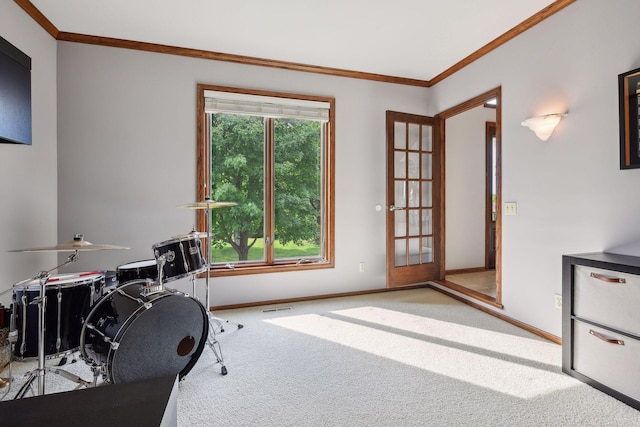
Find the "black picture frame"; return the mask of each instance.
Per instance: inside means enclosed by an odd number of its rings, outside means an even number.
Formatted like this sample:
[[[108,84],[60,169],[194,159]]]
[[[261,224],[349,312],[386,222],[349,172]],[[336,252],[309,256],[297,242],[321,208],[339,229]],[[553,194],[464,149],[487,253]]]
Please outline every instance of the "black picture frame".
[[[0,143],[25,144],[32,145],[32,116],[31,93],[31,58],[0,36]]]
[[[629,169],[640,168],[640,68],[620,74],[618,77],[619,93],[619,115],[620,137],[620,169]]]

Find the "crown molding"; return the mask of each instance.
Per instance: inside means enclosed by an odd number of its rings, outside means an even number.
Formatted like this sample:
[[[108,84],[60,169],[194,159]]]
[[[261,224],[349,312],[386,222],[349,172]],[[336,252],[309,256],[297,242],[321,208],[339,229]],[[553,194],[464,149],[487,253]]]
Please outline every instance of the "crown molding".
[[[558,0],[484,46],[430,80],[415,79],[328,67],[247,56],[196,49],[187,48],[136,41],[65,32],[61,31],[28,0],[14,0],[25,12],[48,32],[55,40],[138,50],[166,54],[260,66],[350,78],[421,87],[430,87],[438,83],[534,26],[578,0]]]

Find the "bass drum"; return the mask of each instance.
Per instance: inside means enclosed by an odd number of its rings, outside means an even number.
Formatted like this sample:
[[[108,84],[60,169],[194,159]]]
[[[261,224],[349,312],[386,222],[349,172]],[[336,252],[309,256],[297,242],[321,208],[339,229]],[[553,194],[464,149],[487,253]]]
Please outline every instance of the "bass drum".
[[[91,366],[100,366],[105,381],[112,383],[123,383],[177,374],[181,380],[191,369],[200,357],[208,337],[209,325],[205,308],[195,299],[179,292],[165,289],[148,295],[142,293],[148,281],[140,280],[124,284],[107,294],[94,306],[82,328],[80,339],[80,347],[83,359]]]

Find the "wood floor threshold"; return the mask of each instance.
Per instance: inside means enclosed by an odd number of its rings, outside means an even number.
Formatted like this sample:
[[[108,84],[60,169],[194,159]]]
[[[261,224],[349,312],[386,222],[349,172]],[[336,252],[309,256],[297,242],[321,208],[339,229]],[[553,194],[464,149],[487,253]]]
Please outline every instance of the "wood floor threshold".
[[[433,289],[470,306],[502,320],[550,341],[560,345],[562,344],[562,339],[559,337],[537,328],[490,309],[468,299],[455,294],[439,287],[432,285],[428,285]],[[435,283],[441,284],[438,280]]]
[[[484,267],[478,267],[474,268],[469,268],[461,269],[449,270],[445,271],[445,276],[448,275],[464,274],[475,273],[490,271],[495,271],[495,269],[488,269]]]
[[[447,280],[440,280],[434,282],[451,289],[487,304],[491,305],[497,308],[502,309],[505,307],[502,304],[497,302],[495,298],[488,295]]]

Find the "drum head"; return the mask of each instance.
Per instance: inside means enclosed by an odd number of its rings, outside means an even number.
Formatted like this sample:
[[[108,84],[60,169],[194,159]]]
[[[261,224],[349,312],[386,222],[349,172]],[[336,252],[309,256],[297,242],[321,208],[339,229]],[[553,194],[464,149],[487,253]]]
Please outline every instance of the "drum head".
[[[209,326],[204,307],[195,299],[179,294],[171,294],[155,300],[151,308],[142,310],[116,339],[119,345],[113,356],[110,369],[111,376],[113,383],[120,383],[178,374],[181,379],[189,372],[200,356],[207,339]]]
[[[101,280],[104,276],[102,272],[79,272],[81,273],[61,274],[51,275],[45,284],[46,289],[55,287],[59,288],[72,287],[91,284]],[[26,289],[30,291],[36,291],[40,289],[40,281],[37,279],[32,279],[13,286],[19,289]]]
[[[130,263],[119,266],[116,269],[116,274],[118,282],[121,285],[128,282],[143,279],[148,279],[157,280],[157,263],[155,259],[149,259]]]
[[[156,267],[157,263],[155,259],[147,259],[149,260],[145,260],[133,262],[119,266],[118,269],[123,270],[135,269],[149,267]]]

